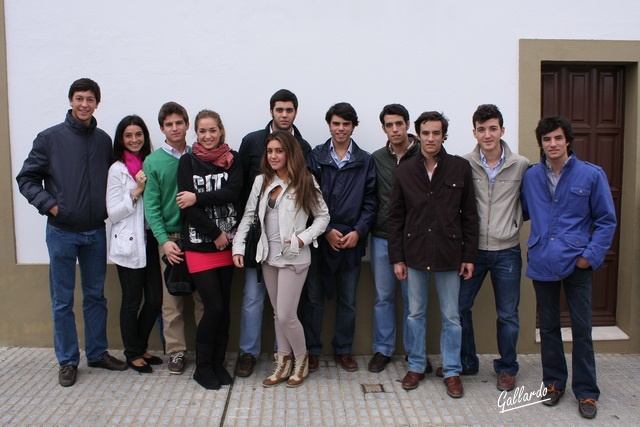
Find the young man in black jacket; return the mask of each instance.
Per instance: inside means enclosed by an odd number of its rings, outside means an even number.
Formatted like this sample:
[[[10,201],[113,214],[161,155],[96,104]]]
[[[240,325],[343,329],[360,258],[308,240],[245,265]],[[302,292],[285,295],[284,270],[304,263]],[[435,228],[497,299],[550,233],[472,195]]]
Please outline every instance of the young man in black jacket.
[[[72,83],[68,95],[71,108],[64,122],[39,133],[17,179],[21,194],[43,215],[47,215],[46,241],[50,258],[50,270],[49,279],[53,313],[55,354],[60,365],[59,383],[66,388],[75,384],[80,355],[73,307],[77,259],[80,266],[83,295],[83,312],[85,323],[85,348],[88,366],[120,371],[128,369],[125,363],[109,355],[106,333],[107,302],[104,296],[104,283],[106,272],[106,237],[105,232],[107,179],[111,153],[111,138],[99,128],[93,114],[100,102],[100,89],[97,83],[86,77]]]
[[[311,147],[294,124],[298,108],[298,100],[295,94],[286,89],[280,89],[271,96],[270,103],[270,114],[272,119],[265,128],[247,134],[243,139],[239,150],[239,154],[243,169],[243,195],[240,205],[245,206],[256,176],[260,173],[260,166],[265,147],[266,138],[274,131],[281,130],[292,132],[299,144],[306,158],[311,151]],[[259,283],[257,268],[245,268],[245,285],[242,302],[240,332],[240,353],[235,372],[238,377],[249,377],[252,373],[256,362],[256,358],[260,353],[261,341],[262,316],[266,291],[266,287]]]

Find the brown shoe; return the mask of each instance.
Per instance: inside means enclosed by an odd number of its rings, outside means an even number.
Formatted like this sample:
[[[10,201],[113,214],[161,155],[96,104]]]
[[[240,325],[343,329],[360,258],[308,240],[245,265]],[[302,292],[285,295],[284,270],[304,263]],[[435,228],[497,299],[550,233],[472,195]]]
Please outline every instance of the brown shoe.
[[[417,388],[419,384],[419,381],[425,378],[425,374],[411,371],[408,371],[402,381],[402,388],[406,390],[412,390]]]
[[[560,400],[563,396],[565,391],[561,390],[555,388],[555,382],[551,385],[546,387],[546,394],[543,398],[543,404],[547,406],[554,406],[558,404]]]
[[[255,366],[256,362],[255,357],[251,354],[246,353],[240,355],[237,362],[235,370],[235,374],[239,377],[247,377],[251,375]]]
[[[318,371],[319,367],[319,355],[315,355],[311,354],[308,359],[309,372],[314,372]]]
[[[463,397],[463,387],[459,376],[454,376],[443,379],[447,389],[447,393],[450,397],[455,398],[459,398]]]
[[[357,371],[358,367],[357,363],[351,354],[341,354],[335,356],[337,362],[345,371],[349,372],[353,372]]]
[[[391,357],[386,356],[380,352],[376,352],[368,364],[368,370],[374,373],[378,373],[384,370],[387,364],[391,362]]]
[[[516,376],[503,371],[499,373],[497,384],[497,389],[501,391],[510,391],[514,389],[516,385]]]

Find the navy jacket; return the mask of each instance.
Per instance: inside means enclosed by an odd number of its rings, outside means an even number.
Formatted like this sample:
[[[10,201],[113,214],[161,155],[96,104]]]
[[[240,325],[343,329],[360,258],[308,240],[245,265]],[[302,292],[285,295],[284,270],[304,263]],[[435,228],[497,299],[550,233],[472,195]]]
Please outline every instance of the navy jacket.
[[[369,153],[359,148],[357,144],[352,140],[353,148],[350,162],[339,169],[330,155],[330,149],[331,139],[322,144],[315,147],[307,159],[308,167],[314,175],[320,186],[331,217],[330,222],[325,232],[336,229],[345,235],[355,229],[360,236],[356,248],[345,249],[338,252],[332,250],[326,239],[319,239],[319,248],[323,262],[330,272],[335,272],[341,268],[352,268],[358,265],[365,254],[368,233],[375,221],[377,205],[376,190],[376,173],[373,159]]]
[[[69,109],[64,122],[43,131],[34,140],[33,147],[16,178],[21,194],[43,215],[47,215],[49,224],[68,231],[80,232],[94,230],[105,226],[107,216],[106,201],[107,180],[111,153],[111,139],[105,132],[97,128],[97,120],[92,117],[90,126],[86,126],[74,119]],[[54,205],[58,205],[58,213],[55,217],[48,212]]]
[[[242,196],[240,202],[243,208],[249,196],[256,176],[261,173],[261,162],[265,149],[266,139],[271,133],[271,126],[273,121],[270,121],[264,129],[255,131],[248,134],[243,138],[238,152],[242,163],[243,177],[243,181]],[[298,129],[293,124],[294,135],[301,147],[305,159],[311,151],[311,146],[302,136]]]

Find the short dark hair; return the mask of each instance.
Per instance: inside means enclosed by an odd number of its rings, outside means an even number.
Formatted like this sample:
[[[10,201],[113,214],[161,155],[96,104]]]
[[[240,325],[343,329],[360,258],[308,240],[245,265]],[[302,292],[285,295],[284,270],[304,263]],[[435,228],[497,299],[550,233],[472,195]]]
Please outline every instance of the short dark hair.
[[[384,106],[382,111],[380,114],[379,118],[382,125],[385,125],[384,118],[385,115],[397,115],[402,116],[405,122],[409,122],[410,118],[408,110],[404,106],[400,104],[389,104]]]
[[[277,101],[284,102],[292,102],[295,110],[297,111],[298,107],[298,99],[294,93],[286,89],[280,89],[274,93],[270,99],[270,110],[274,110],[273,109]]]
[[[357,114],[354,108],[348,103],[344,102],[340,102],[333,105],[326,113],[325,118],[327,124],[330,124],[332,116],[336,115],[343,119],[352,123],[355,128],[359,123]]]
[[[554,131],[559,128],[563,130],[565,138],[568,143],[568,147],[573,142],[574,138],[571,123],[566,118],[558,116],[548,116],[540,120],[535,130],[537,141],[540,148],[542,148],[542,137],[547,134]]]
[[[137,115],[127,115],[118,124],[115,132],[112,156],[112,161],[123,160],[123,156],[126,149],[123,142],[125,130],[128,126],[133,125],[139,126],[142,130],[144,137],[144,143],[140,151],[142,161],[152,152],[152,146],[149,131],[145,123],[141,117]]]
[[[415,126],[416,134],[419,135],[421,126],[424,122],[431,121],[440,121],[442,125],[442,131],[444,135],[444,140],[448,139],[447,138],[448,127],[449,123],[447,118],[442,113],[435,111],[429,111],[427,112],[423,112],[414,122]]]
[[[69,89],[68,99],[71,100],[75,92],[92,91],[96,99],[96,103],[100,104],[101,97],[101,93],[99,85],[94,81],[88,78],[80,78],[72,83]]]
[[[185,108],[179,104],[175,102],[168,102],[163,104],[159,112],[158,117],[158,121],[161,128],[163,127],[165,119],[170,115],[175,114],[181,115],[187,125],[189,123],[189,119],[188,114]]]
[[[502,114],[497,106],[493,104],[483,104],[478,106],[472,117],[473,126],[474,130],[476,127],[476,123],[483,123],[491,119],[498,118],[501,129],[504,125],[504,122]]]

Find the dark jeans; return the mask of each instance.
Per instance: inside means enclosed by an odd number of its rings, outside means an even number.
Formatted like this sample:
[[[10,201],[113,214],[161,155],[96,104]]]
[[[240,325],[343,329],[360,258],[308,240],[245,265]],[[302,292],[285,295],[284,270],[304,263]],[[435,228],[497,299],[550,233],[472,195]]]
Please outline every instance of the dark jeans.
[[[591,321],[592,277],[591,269],[581,269],[576,267],[571,275],[560,281],[546,282],[533,280],[535,290],[540,320],[541,354],[543,373],[543,382],[547,386],[554,384],[556,389],[562,390],[566,388],[568,374],[563,344],[561,335],[560,312],[560,287],[564,287],[565,295],[569,308],[573,340],[572,363],[572,389],[576,398],[581,399],[593,398],[598,399],[600,392],[596,382],[596,371],[593,345],[591,333],[592,329]]]
[[[214,345],[216,354],[225,354],[229,336],[230,314],[230,291],[234,268],[233,266],[226,266],[191,274],[199,294],[202,300],[204,311],[203,316],[197,327],[196,340],[198,344]]]
[[[336,311],[335,334],[332,342],[335,354],[351,354],[355,331],[356,309],[356,295],[361,269],[361,264],[350,270],[343,269],[333,274],[336,287],[337,306]],[[326,296],[325,284],[320,274],[319,255],[312,252],[311,264],[305,285],[306,289],[306,299],[302,318],[306,341],[309,354],[318,355],[322,354],[322,341],[321,337],[324,314],[324,307]]]
[[[149,337],[161,309],[162,303],[162,283],[157,241],[151,232],[147,232],[146,258],[147,262],[146,268],[133,269],[117,265],[117,269],[122,291],[122,300],[120,312],[120,326],[125,355],[128,360],[134,360],[142,357],[147,350]]]
[[[494,360],[494,369],[496,373],[505,372],[515,376],[519,368],[517,360],[517,345],[519,330],[519,316],[518,309],[520,297],[520,284],[522,263],[520,245],[508,249],[499,251],[479,251],[472,278],[468,280],[461,280],[459,299],[459,306],[462,329],[461,360],[463,370],[479,370],[479,360],[476,353],[472,315],[472,308],[476,297],[488,273],[490,273],[493,287],[497,316],[497,341],[500,359]]]

